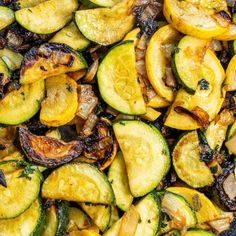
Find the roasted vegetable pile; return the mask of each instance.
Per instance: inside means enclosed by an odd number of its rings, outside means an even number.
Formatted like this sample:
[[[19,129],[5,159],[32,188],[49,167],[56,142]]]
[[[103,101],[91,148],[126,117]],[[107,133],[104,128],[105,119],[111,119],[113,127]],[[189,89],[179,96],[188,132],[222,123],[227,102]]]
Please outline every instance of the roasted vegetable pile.
[[[236,142],[236,2],[229,0],[204,0],[198,1],[180,0],[0,0],[0,236],[156,236],[160,235],[179,236],[223,236],[236,235],[236,170],[235,166]]]

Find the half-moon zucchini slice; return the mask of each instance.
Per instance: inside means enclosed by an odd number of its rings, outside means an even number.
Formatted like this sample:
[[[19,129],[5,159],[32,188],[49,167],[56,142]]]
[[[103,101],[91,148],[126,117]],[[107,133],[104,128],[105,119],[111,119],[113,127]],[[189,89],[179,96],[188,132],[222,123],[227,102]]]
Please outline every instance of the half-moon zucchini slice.
[[[9,8],[4,6],[0,6],[0,30],[4,29],[6,27],[12,23],[14,22],[15,18],[14,12]]]
[[[23,84],[33,83],[33,82],[69,72],[75,71],[86,68],[87,64],[83,56],[72,49],[68,46],[64,44],[51,43],[47,43],[39,46],[38,48],[34,47],[26,54],[22,63],[20,74],[20,83]]]
[[[50,1],[45,1],[33,7],[24,8],[15,12],[16,21],[21,25],[28,30],[37,34],[47,34],[52,33],[64,27],[72,18],[72,13],[77,10],[78,6],[78,0],[48,0]]]
[[[113,44],[121,40],[125,35],[128,32],[133,28],[135,19],[133,15],[131,10],[134,0],[124,0],[110,8],[101,8],[86,10],[80,10],[76,12],[75,17],[76,23],[79,29],[85,37],[92,41],[102,45],[108,45]]]
[[[52,172],[46,179],[43,184],[42,189],[42,197],[46,198],[55,199],[61,199],[71,201],[84,202],[102,204],[112,204],[114,200],[114,196],[113,191],[105,175],[101,172],[95,167],[89,164],[83,163],[76,163],[72,164],[66,164]]]

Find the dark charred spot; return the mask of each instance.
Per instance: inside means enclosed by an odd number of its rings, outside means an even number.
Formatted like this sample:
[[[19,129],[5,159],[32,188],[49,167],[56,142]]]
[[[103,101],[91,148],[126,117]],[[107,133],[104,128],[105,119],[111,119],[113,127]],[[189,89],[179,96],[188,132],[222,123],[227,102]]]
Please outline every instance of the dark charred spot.
[[[40,69],[44,71],[48,71],[47,70],[44,66],[40,66]]]
[[[230,23],[232,23],[232,20],[229,14],[225,11],[221,11],[217,13],[217,14],[225,20],[229,22]]]
[[[6,188],[7,188],[7,184],[6,181],[5,176],[2,170],[0,168],[0,185],[1,185]]]
[[[230,60],[230,57],[229,52],[225,51],[227,50],[221,50],[223,51],[216,52],[217,56],[219,59],[221,63],[224,68],[225,69],[226,69]]]
[[[200,85],[200,90],[208,90],[209,88],[209,82],[207,80],[203,79],[201,79],[198,83],[199,87]]]

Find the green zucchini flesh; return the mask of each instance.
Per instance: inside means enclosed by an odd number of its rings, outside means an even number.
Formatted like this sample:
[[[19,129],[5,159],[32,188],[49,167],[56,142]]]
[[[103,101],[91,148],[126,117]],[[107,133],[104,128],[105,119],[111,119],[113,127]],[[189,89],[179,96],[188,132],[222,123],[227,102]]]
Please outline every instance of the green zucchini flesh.
[[[19,53],[17,53],[9,49],[5,48],[1,50],[0,51],[0,56],[2,59],[6,64],[9,69],[13,71],[20,68],[22,60],[23,60],[23,56]]]
[[[169,215],[170,218],[174,221],[176,221],[183,224],[182,227],[188,226],[187,227],[195,225],[197,223],[197,219],[194,211],[191,207],[189,203],[181,196],[177,194],[170,192],[166,191],[163,197],[161,204],[162,210]]]
[[[97,72],[98,84],[101,95],[105,102],[115,109],[123,113],[128,114],[135,114],[137,115],[146,113],[146,107],[138,80],[135,62],[135,52],[134,45],[133,41],[127,41],[116,46],[110,50],[101,63]]]
[[[42,236],[55,236],[57,229],[58,225],[58,221],[57,210],[55,205],[52,205],[50,208],[46,209],[46,220],[45,224],[43,228]]]
[[[83,56],[64,44],[51,43],[41,44],[39,48],[35,47],[30,50],[30,51],[25,54],[24,59],[22,63],[20,74],[20,84],[26,84],[31,83],[50,77],[82,69],[87,68],[87,64]]]
[[[0,227],[1,231],[0,234],[6,236],[36,236],[42,235],[41,234],[45,220],[45,215],[41,201],[37,199],[32,204],[27,210],[17,217],[10,219],[0,220]],[[14,200],[18,203],[21,203],[16,200],[17,199]]]
[[[135,236],[144,236],[142,235],[149,236],[155,236],[159,228],[160,224],[161,217],[160,202],[159,196],[158,196],[156,191],[152,191],[152,192],[138,202],[135,207],[137,210],[140,216],[140,222],[137,227],[136,231]]]
[[[75,207],[70,207],[69,210],[69,222],[67,232],[69,232],[75,229],[75,230],[79,229],[82,230],[88,228],[90,225],[91,227],[91,221],[89,217],[81,210]]]
[[[115,196],[116,201],[116,205],[123,211],[127,211],[131,205],[133,201],[133,197],[130,191],[128,181],[127,173],[125,164],[123,156],[121,152],[118,152],[116,156],[111,165],[108,172],[108,178],[112,186]]]
[[[101,8],[86,10],[80,10],[76,12],[75,16],[75,20],[78,27],[82,34],[88,39],[99,44],[104,45],[108,45],[113,44],[121,40],[125,35],[127,33],[133,28],[134,24],[134,17],[130,11],[133,4],[133,0],[126,0],[117,4],[111,8]]]
[[[196,228],[192,228],[190,229],[186,232],[185,236],[216,236],[215,234],[209,231],[208,231],[201,229]]]
[[[0,57],[0,67],[1,83],[5,84],[3,83],[5,82],[7,83],[10,79],[11,75],[9,70],[5,62]]]
[[[129,184],[132,195],[136,197],[145,195],[156,187],[167,173],[170,167],[170,156],[168,146],[164,138],[159,130],[140,121],[131,121],[119,121],[113,124],[113,128],[122,152],[123,153],[127,171]]]
[[[69,46],[75,50],[79,50],[80,51],[85,49],[89,46],[90,42],[90,41],[83,36],[78,29],[74,22],[72,22],[66,26],[53,36],[53,37],[50,41],[50,42],[67,44]]]
[[[111,206],[103,205],[98,205],[82,203],[81,202],[80,206],[93,221],[103,233],[107,228],[108,228],[111,216]]]
[[[231,139],[236,133],[236,120],[233,124],[228,127],[227,133],[226,137],[227,135],[227,140]]]
[[[57,203],[58,213],[57,212],[58,220],[58,225],[55,236],[64,236],[66,233],[69,221],[69,202],[65,201],[60,201]]]
[[[34,201],[38,196],[40,190],[41,176],[40,172],[36,170],[28,177],[30,178],[24,177],[19,177],[22,175],[23,169],[19,168],[11,161],[6,161],[1,164],[0,167],[3,172],[5,176],[7,187],[0,185],[1,204],[0,205],[0,219],[7,219],[11,218],[16,217],[25,211]]]
[[[33,7],[43,2],[47,1],[49,0],[15,0],[15,2],[18,8],[22,9],[25,8]]]
[[[114,196],[113,191],[110,184],[105,175],[101,172],[94,166],[84,163],[76,163],[72,164],[67,164],[53,171],[46,179],[43,184],[42,189],[42,195],[44,198],[59,199],[71,201],[83,202],[96,203],[107,204],[111,204],[114,200]]]
[[[192,93],[196,90],[199,81],[203,78],[207,81],[207,76],[209,76],[209,69],[205,66],[202,65],[203,60],[205,52],[210,44],[208,40],[199,39],[189,36],[184,36],[180,41],[178,45],[178,50],[174,50],[176,51],[173,58],[173,68],[175,73],[176,71],[176,76],[179,81],[184,87],[188,92]]]
[[[50,0],[41,3],[33,7],[24,8],[15,12],[16,21],[22,26],[28,30],[34,33],[39,34],[47,34],[52,33],[64,27],[72,18],[72,13],[78,8],[78,4],[77,0]]]
[[[34,116],[38,111],[40,108],[40,104],[44,97],[45,93],[45,88],[44,81],[39,81],[32,84],[23,85],[19,90],[15,90],[9,93],[5,96],[5,98],[0,101],[0,123],[4,124],[13,125],[20,124]]]
[[[6,27],[12,23],[13,23],[15,19],[14,12],[9,8],[4,6],[0,6],[0,30],[4,29]]]
[[[196,131],[192,131],[183,135],[177,143],[172,153],[173,163],[175,170],[179,178],[185,182],[190,186],[195,187],[193,188],[198,188],[210,185],[213,183],[214,179],[210,169],[204,162],[200,161],[199,143],[198,136]]]

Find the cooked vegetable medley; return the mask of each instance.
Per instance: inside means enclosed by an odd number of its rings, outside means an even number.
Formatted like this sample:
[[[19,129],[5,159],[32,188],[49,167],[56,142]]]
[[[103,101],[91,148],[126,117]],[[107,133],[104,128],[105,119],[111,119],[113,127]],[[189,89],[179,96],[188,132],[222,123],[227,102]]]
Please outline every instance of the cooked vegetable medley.
[[[35,0],[0,0],[0,236],[202,236],[236,236],[236,44],[236,1],[232,0]]]

